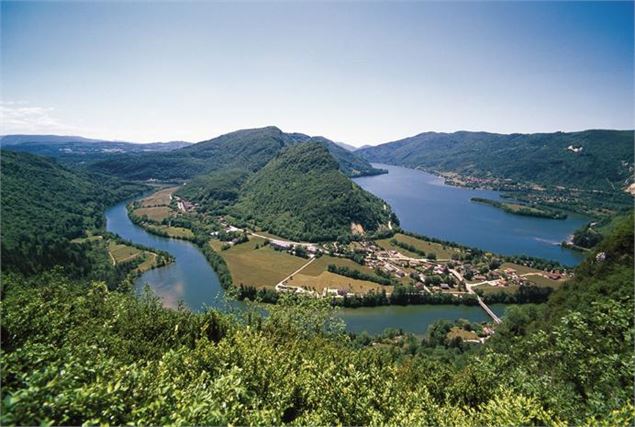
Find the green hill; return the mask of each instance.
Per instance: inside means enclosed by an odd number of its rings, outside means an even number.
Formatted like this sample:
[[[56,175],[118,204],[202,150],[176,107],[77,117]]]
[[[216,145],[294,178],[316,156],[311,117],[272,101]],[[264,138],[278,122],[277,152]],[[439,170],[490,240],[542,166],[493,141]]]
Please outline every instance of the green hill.
[[[226,134],[210,140],[197,143],[181,149],[159,153],[138,153],[115,155],[106,160],[98,161],[90,165],[90,169],[128,179],[143,180],[151,179],[168,180],[187,180],[199,175],[223,169],[242,169],[253,172],[261,168],[283,149],[291,145],[310,140],[309,136],[297,133],[285,133],[275,127],[240,130]],[[337,160],[343,172],[350,176],[372,175],[383,172],[374,168],[365,160],[343,149],[325,138],[320,138],[320,142],[326,145]]]
[[[245,220],[254,220],[259,225],[272,232],[289,238],[303,240],[334,240],[341,236],[351,234],[351,224],[361,225],[364,231],[375,231],[386,226],[391,218],[391,210],[384,202],[357,186],[339,170],[337,163],[322,144],[313,142],[306,142],[289,147],[246,181],[240,193],[240,198],[233,210]]]
[[[609,191],[621,191],[628,182],[632,182],[634,155],[634,142],[633,131],[603,130],[586,130],[588,131],[526,134],[500,134],[464,131],[452,133],[427,132],[411,137],[377,146],[361,149],[354,152],[373,162],[384,163],[440,172],[454,172],[465,175],[480,177],[493,177],[540,184]]]
[[[14,270],[29,272],[38,271],[57,265],[72,265],[79,262],[78,247],[69,247],[69,240],[82,235],[84,231],[104,228],[103,210],[109,205],[139,192],[143,187],[122,182],[109,177],[91,175],[71,170],[61,166],[53,160],[24,153],[19,153],[1,150],[1,167],[2,201],[0,208],[0,225],[2,233],[1,251],[3,271]]]

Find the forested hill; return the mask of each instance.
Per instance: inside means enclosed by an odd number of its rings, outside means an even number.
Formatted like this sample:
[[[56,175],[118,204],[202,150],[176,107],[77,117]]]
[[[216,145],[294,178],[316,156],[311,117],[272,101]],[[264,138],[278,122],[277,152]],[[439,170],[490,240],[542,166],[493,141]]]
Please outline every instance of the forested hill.
[[[526,134],[500,134],[464,131],[452,133],[427,132],[411,137],[377,146],[361,149],[354,152],[373,162],[384,163],[441,172],[455,172],[463,175],[500,178],[541,184],[612,191],[620,191],[632,180],[634,157],[634,142],[633,131],[605,130],[586,130],[588,131]]]
[[[1,256],[3,271],[13,270],[27,272],[35,272],[57,265],[72,265],[79,261],[79,253],[69,243],[70,239],[81,236],[86,230],[103,228],[103,211],[109,205],[139,192],[143,187],[136,184],[129,184],[110,177],[91,175],[70,170],[57,164],[54,160],[25,153],[19,153],[2,150],[0,154],[1,162],[1,186],[0,225],[2,233]]]
[[[165,153],[144,153],[116,155],[92,165],[91,169],[125,178],[139,180],[155,179],[164,180],[183,180],[214,171],[237,168],[253,172],[261,168],[285,147],[310,140],[310,136],[298,133],[286,133],[275,127],[239,130],[177,150]],[[365,160],[343,149],[325,138],[319,140],[327,146],[338,162],[342,171],[349,176],[371,175],[383,172],[374,168]]]
[[[341,172],[336,161],[322,144],[314,142],[307,142],[291,146],[246,181],[242,188],[239,201],[234,210],[245,219],[254,219],[257,224],[278,235],[299,240],[334,240],[341,236],[351,234],[351,225],[360,225],[366,233],[386,227],[393,216],[389,207],[386,203],[360,188]]]

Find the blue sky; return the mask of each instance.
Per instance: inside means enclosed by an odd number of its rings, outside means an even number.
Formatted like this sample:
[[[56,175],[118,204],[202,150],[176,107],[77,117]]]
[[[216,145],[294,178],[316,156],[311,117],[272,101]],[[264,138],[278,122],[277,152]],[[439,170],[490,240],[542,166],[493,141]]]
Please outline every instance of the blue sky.
[[[1,2],[2,133],[56,133],[144,142],[176,139],[198,141],[241,128],[276,125],[286,131],[298,131],[356,145],[383,143],[425,131],[483,130],[508,133],[605,128],[632,129],[634,112],[633,55],[633,3],[472,2],[468,3],[409,2],[405,3],[268,3],[30,2]]]

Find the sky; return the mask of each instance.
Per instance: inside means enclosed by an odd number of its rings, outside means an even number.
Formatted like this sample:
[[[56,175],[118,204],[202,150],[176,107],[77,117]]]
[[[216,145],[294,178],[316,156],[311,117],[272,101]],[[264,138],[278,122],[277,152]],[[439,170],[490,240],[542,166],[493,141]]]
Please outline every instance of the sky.
[[[356,146],[388,142],[427,131],[483,130],[502,133],[568,131],[596,128],[634,129],[634,2],[328,2],[310,3],[264,2],[96,2],[1,2],[0,134],[59,134],[142,142],[181,140],[196,142],[238,129],[275,125],[286,131],[319,135]]]

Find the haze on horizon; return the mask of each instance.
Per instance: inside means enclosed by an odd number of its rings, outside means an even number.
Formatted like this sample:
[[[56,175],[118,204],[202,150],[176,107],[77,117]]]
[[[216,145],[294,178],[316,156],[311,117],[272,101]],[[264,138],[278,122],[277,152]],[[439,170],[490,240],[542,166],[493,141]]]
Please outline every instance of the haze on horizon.
[[[64,134],[106,139],[146,142],[176,140],[201,141],[238,129],[275,125],[286,131],[318,135],[357,146],[383,143],[427,131],[479,130],[503,133],[569,131],[597,128],[632,129],[634,113],[633,2],[592,2],[374,3],[118,3],[1,2],[1,134]]]

